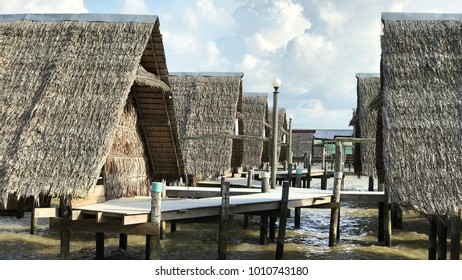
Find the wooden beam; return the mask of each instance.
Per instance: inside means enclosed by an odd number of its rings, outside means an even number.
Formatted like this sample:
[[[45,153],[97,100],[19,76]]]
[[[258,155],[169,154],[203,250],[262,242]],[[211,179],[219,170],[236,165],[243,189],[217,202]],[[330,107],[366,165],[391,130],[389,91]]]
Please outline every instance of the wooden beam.
[[[217,134],[206,134],[204,135],[194,136],[184,137],[180,137],[180,140],[197,140],[213,138],[235,139],[242,140],[255,140],[266,141],[270,141],[271,138],[267,137],[263,137],[247,135],[237,135]]]
[[[123,225],[127,225],[145,223],[149,221],[150,221],[150,215],[148,214],[142,214],[138,215],[133,215],[123,216],[123,222],[122,220]]]
[[[137,125],[140,126],[170,126],[170,122],[169,119],[153,118],[139,118],[137,121]]]
[[[59,208],[51,207],[47,207],[49,208],[35,208],[34,215],[36,216],[33,218],[43,218],[58,217],[59,215]]]
[[[60,230],[78,232],[100,232],[121,233],[137,235],[158,235],[159,233],[158,228],[155,227],[154,223],[147,223],[131,225],[124,225],[121,223],[115,223],[111,222],[105,223],[98,223],[94,220],[77,220],[73,221],[69,219],[57,218],[50,218],[49,228],[55,230]]]

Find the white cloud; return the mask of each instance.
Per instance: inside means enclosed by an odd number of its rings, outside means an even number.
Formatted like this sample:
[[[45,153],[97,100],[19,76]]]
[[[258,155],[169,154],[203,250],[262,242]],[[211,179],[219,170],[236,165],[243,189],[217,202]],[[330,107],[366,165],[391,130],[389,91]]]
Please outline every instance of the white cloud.
[[[122,0],[121,12],[127,14],[145,14],[149,13],[150,9],[148,5],[146,4],[144,0]]]
[[[294,114],[293,125],[295,127],[322,128],[339,129],[350,128],[352,127],[348,127],[352,114],[352,109],[329,109],[325,107],[321,100],[315,99],[307,99],[299,104],[295,109],[288,110],[288,113]]]
[[[221,56],[220,50],[215,43],[215,42],[211,41],[207,43],[206,47],[206,51],[207,63],[205,67],[211,71],[220,71],[220,69],[225,69],[229,68],[230,62],[225,58]]]
[[[0,13],[6,14],[17,13],[88,13],[88,10],[84,6],[83,0],[69,0],[65,1],[45,0],[2,0],[0,3]]]

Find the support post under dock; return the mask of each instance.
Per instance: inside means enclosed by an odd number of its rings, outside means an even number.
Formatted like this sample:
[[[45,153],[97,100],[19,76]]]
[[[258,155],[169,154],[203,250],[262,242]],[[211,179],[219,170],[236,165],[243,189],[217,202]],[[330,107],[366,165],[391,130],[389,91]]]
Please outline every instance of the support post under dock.
[[[284,181],[283,184],[282,196],[281,200],[280,213],[279,230],[278,234],[276,252],[275,259],[278,260],[282,259],[283,257],[285,238],[286,231],[287,217],[288,207],[289,189],[290,185],[288,181]]]
[[[222,202],[220,216],[219,230],[218,247],[218,260],[225,260],[226,256],[228,237],[228,233],[229,211],[229,202],[230,192],[229,194],[230,182],[223,182],[221,188],[222,198]]]

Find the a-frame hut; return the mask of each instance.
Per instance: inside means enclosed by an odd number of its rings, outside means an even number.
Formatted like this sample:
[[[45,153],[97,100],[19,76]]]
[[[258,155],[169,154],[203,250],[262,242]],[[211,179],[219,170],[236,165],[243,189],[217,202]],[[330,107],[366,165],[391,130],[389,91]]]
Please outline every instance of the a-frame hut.
[[[277,149],[278,153],[278,158],[277,163],[280,163],[287,159],[285,143],[288,138],[288,132],[287,128],[288,126],[286,116],[286,108],[278,108],[278,142],[277,140],[278,145]],[[270,138],[272,137],[273,113],[273,109],[272,107],[268,109],[267,121],[268,125],[266,127],[265,135]],[[265,144],[262,157],[262,162],[269,163],[271,158],[271,146],[272,140]]]
[[[213,179],[230,172],[234,169],[240,167],[242,163],[242,139],[236,139],[235,135],[242,135],[244,127],[242,113],[242,73],[223,73],[219,72],[207,73],[194,73],[183,72],[179,73],[170,73],[170,81],[174,97],[175,111],[178,121],[178,130],[184,162],[185,174],[189,177],[188,184],[194,184],[198,181],[206,179]]]
[[[380,92],[380,73],[356,73],[357,83],[357,106],[355,111],[354,120],[356,120],[349,125],[353,125],[353,136],[356,138],[364,138],[375,139],[376,137],[377,125],[377,110],[370,110],[370,105],[373,100]],[[377,177],[376,164],[376,147],[375,142],[367,142],[365,143],[355,143],[354,152],[354,171],[359,176]]]
[[[292,145],[293,161],[298,161],[303,162],[305,159],[305,155],[308,156],[312,154],[314,136],[316,131],[309,129],[292,129]]]
[[[243,109],[244,135],[246,136],[265,137],[265,131],[267,123],[268,105],[268,95],[264,93],[244,93],[242,111]],[[261,167],[262,163],[262,157],[264,146],[268,145],[269,141],[264,141],[256,139],[245,139],[244,142],[242,168],[243,166],[244,171],[252,168]]]
[[[158,16],[95,14],[22,14],[22,15],[0,15],[0,125],[0,190],[3,207],[7,207],[7,202],[29,197],[36,198],[65,196],[72,199],[87,199],[99,184],[105,190],[97,200],[148,194],[151,180],[178,180],[183,172],[181,153],[179,148],[176,124],[162,39]]]
[[[460,36],[462,29],[462,15],[450,14],[428,14],[382,13],[383,25],[381,75],[382,80],[381,93],[383,100],[382,112],[383,116],[384,164],[386,186],[390,186],[390,193],[394,201],[405,207],[426,215],[443,215],[458,216],[462,205],[462,196],[460,163],[462,159],[462,125],[461,64],[462,43]]]

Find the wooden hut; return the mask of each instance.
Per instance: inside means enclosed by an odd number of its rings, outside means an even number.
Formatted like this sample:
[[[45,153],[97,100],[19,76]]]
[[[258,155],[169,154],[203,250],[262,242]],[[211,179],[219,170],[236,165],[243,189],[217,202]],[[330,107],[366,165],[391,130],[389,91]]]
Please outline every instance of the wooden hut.
[[[383,113],[384,166],[386,187],[390,186],[390,192],[392,199],[401,205],[426,215],[441,215],[458,216],[462,205],[462,189],[460,185],[462,174],[460,168],[462,144],[462,122],[461,67],[462,43],[460,36],[462,29],[462,15],[389,13],[382,13],[383,24],[381,76],[382,80],[381,93],[383,100]]]
[[[23,14],[19,15],[0,15],[0,122],[0,189],[3,207],[8,207],[8,202],[29,197],[35,198],[64,196],[74,199],[88,199],[93,193],[97,193],[97,200],[148,194],[150,180],[178,180],[183,172],[181,153],[179,148],[176,124],[162,39],[158,16],[94,14]]]
[[[267,125],[268,105],[268,95],[265,93],[244,93],[243,100],[243,104],[242,108],[244,117],[243,119],[244,125],[244,135],[248,136],[265,137],[265,129]],[[261,167],[263,151],[265,145],[267,146],[270,141],[264,141],[256,139],[245,139],[244,141],[242,166],[245,171],[251,168]]]
[[[195,182],[206,179],[215,178],[241,166],[242,162],[242,144],[238,144],[243,139],[235,139],[237,134],[241,134],[244,128],[241,110],[242,102],[242,73],[188,73],[170,73],[170,81],[174,98],[175,111],[178,121],[178,130],[184,162],[185,174]],[[236,152],[236,147],[241,150]],[[235,156],[233,161],[233,153]]]
[[[377,111],[369,109],[372,101],[380,92],[380,73],[356,73],[357,83],[357,106],[352,123],[349,124],[353,126],[353,136],[357,138],[366,138],[375,139],[376,137],[377,123]],[[377,177],[376,166],[376,147],[375,142],[369,142],[365,143],[354,143],[354,171],[359,176]]]
[[[278,154],[278,158],[277,162],[281,163],[287,158],[286,153],[285,142],[287,138],[288,133],[287,129],[286,108],[278,108],[278,150],[277,148]],[[268,125],[266,127],[265,135],[271,138],[272,136],[273,113],[272,108],[268,109],[267,121]],[[263,163],[269,163],[271,156],[271,140],[264,145],[262,160]]]
[[[303,162],[305,158],[305,155],[312,155],[314,135],[316,131],[308,129],[292,129],[292,146],[293,160],[294,162],[298,161]]]

